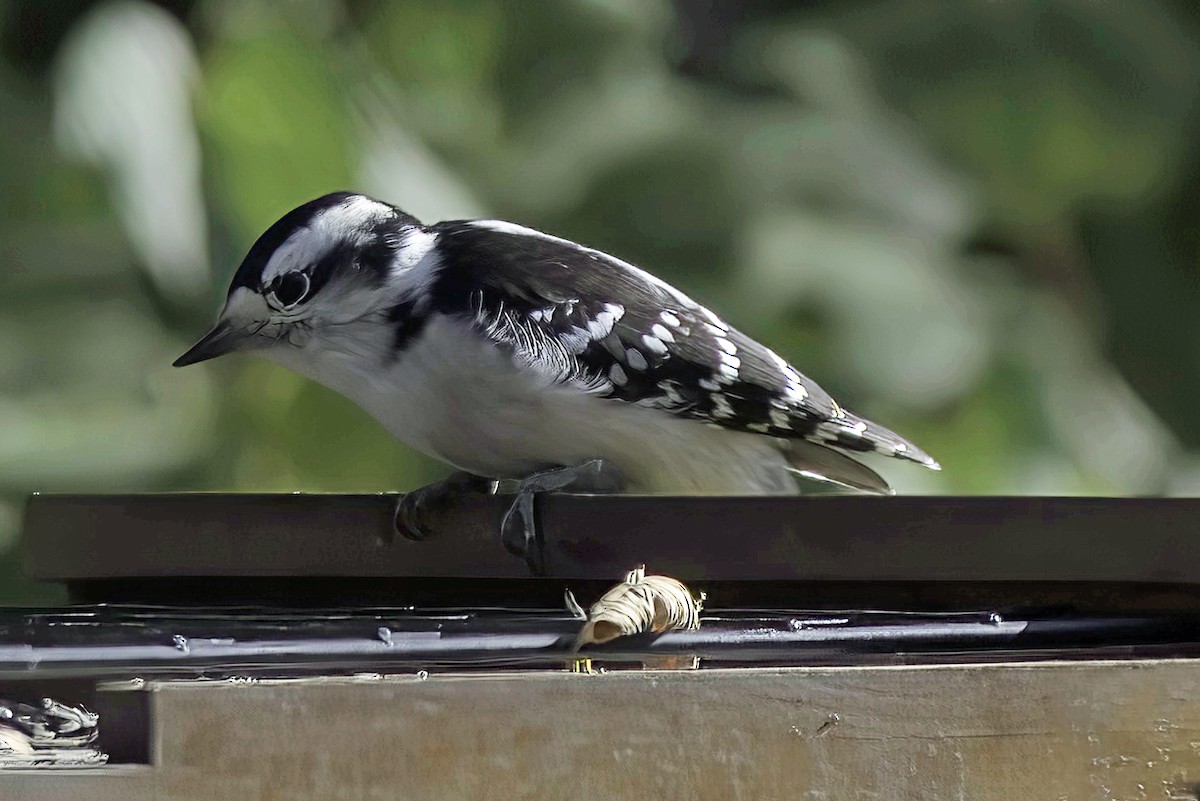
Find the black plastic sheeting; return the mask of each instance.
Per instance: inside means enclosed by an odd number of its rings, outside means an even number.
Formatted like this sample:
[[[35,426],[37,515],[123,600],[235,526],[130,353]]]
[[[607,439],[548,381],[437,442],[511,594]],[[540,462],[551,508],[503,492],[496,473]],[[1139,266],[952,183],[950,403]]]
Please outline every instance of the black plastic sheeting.
[[[576,656],[571,647],[581,623],[560,610],[450,609],[364,609],[356,610],[182,609],[165,607],[103,605],[50,610],[0,609],[0,681],[75,678],[95,679],[276,677],[476,669],[561,669]],[[602,664],[650,664],[668,657],[699,657],[701,667],[884,664],[1200,655],[1200,616],[1181,614],[1114,616],[1052,615],[1006,617],[996,612],[910,613],[879,611],[815,612],[772,610],[736,610],[704,616],[701,630],[626,638],[582,653]]]

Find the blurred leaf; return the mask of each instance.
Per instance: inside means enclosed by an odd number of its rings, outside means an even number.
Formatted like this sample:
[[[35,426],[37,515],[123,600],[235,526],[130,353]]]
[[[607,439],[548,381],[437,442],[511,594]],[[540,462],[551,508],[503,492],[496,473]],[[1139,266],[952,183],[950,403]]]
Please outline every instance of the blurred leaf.
[[[351,188],[354,158],[350,108],[320,46],[279,32],[253,38],[218,43],[204,58],[204,84],[200,113],[201,129],[207,143],[206,164],[211,176],[213,190],[234,238],[246,248],[271,221],[299,203],[333,190]]]
[[[82,19],[67,38],[57,64],[54,84],[56,137],[63,152],[109,171],[115,203],[129,239],[160,292],[180,303],[201,296],[210,281],[206,234],[206,214],[200,186],[199,146],[191,111],[191,91],[197,77],[196,56],[186,29],[168,12],[138,0],[122,0],[100,6]]]
[[[1176,144],[1170,128],[1142,119],[1124,119],[1111,113],[1108,102],[1099,103],[1105,90],[1075,74],[1071,67],[1044,67],[1023,75],[1008,73],[1000,80],[990,73],[966,75],[934,96],[926,97],[919,113],[940,131],[949,150],[983,177],[993,189],[994,209],[1003,221],[1029,230],[1066,215],[1084,201],[1099,198],[1141,201],[1167,186]]]
[[[730,270],[732,242],[723,233],[741,221],[741,198],[729,179],[720,153],[682,137],[677,141],[643,147],[639,152],[611,163],[603,176],[589,188],[580,206],[561,218],[550,217],[545,226],[573,238],[607,250],[691,289],[694,295],[705,285],[711,290]]]
[[[366,40],[379,63],[395,80],[408,124],[428,137],[436,150],[471,159],[481,147],[489,151],[500,129],[499,109],[493,86],[496,66],[506,29],[506,5],[478,0],[436,0],[432,2],[395,2],[379,4],[365,27]]]
[[[407,490],[431,481],[448,470],[406,449],[349,400],[305,379],[263,362],[249,361],[244,365],[236,394],[245,442],[239,450],[235,479],[239,487],[285,491],[308,490],[358,492]]]

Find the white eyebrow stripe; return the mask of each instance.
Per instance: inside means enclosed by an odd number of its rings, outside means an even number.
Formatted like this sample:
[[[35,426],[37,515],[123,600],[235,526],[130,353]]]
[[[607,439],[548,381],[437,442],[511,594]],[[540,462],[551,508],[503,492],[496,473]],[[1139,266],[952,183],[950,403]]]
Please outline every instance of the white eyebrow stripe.
[[[386,204],[364,196],[354,196],[341,203],[320,212],[304,227],[297,230],[274,251],[263,270],[261,278],[263,284],[267,284],[279,274],[315,264],[334,246],[343,243],[364,244],[370,223],[396,216],[395,210]],[[423,252],[413,263],[421,259]]]

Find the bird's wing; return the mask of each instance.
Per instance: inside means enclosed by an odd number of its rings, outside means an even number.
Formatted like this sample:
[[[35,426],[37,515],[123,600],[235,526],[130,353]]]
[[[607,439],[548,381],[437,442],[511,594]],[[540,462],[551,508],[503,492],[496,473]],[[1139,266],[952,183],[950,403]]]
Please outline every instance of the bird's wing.
[[[513,224],[491,221],[462,221],[433,225],[443,257],[433,290],[435,307],[442,313],[466,316],[488,337],[512,350],[517,363],[557,381],[606,398],[648,407],[727,428],[786,438],[798,438],[851,451],[874,451],[936,466],[927,454],[894,433],[845,411],[819,386],[766,347],[728,325],[715,314],[657,278],[608,254]]]

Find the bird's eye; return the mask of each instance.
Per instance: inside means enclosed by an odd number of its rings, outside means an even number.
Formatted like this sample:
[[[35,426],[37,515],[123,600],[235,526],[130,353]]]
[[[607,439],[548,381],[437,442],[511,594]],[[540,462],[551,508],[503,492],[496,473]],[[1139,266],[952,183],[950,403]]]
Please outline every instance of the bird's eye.
[[[269,287],[270,294],[274,297],[279,306],[285,309],[289,309],[295,306],[305,299],[310,289],[310,279],[304,272],[290,272],[276,277]]]

